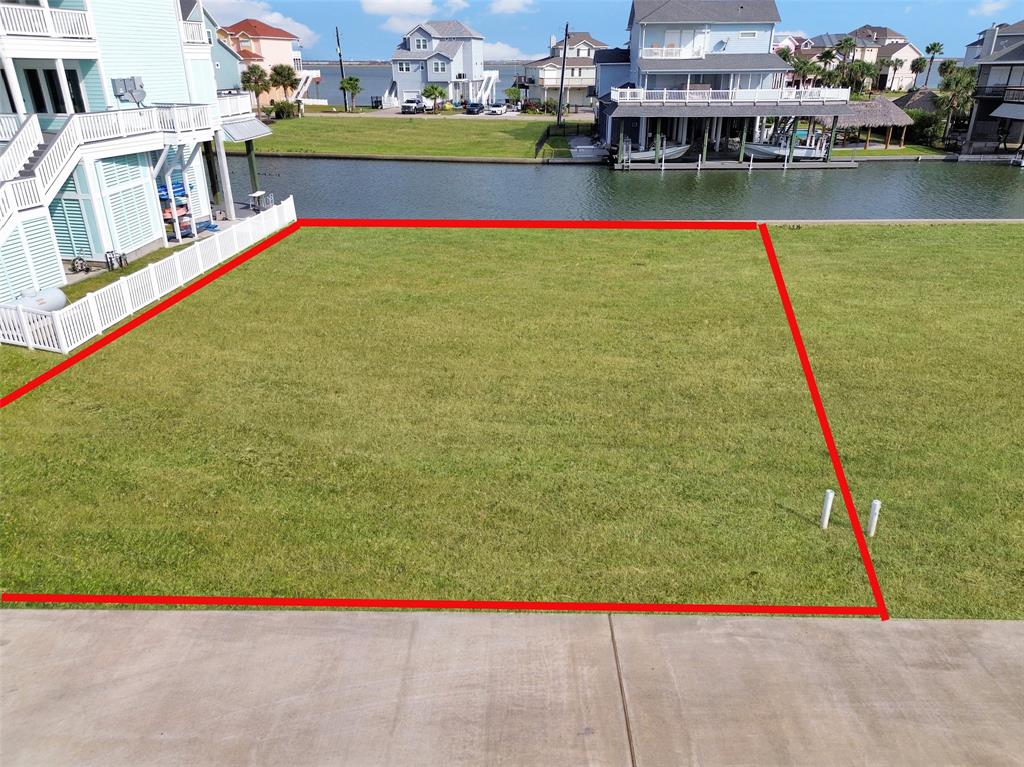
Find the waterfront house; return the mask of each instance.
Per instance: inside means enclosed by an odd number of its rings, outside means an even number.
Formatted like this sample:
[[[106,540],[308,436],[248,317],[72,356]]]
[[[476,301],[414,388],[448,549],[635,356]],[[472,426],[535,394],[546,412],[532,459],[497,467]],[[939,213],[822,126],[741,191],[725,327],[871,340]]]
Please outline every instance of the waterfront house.
[[[409,99],[420,98],[424,88],[432,84],[445,88],[449,100],[465,102],[492,102],[499,72],[484,69],[483,52],[484,37],[458,20],[432,20],[417,24],[403,36],[392,56],[392,82],[382,98],[384,107],[394,107]]]
[[[549,47],[549,56],[524,65],[525,82],[529,89],[529,97],[542,100],[557,99],[562,82],[563,53],[565,70],[564,77],[565,103],[572,105],[592,105],[596,82],[596,71],[595,56],[597,52],[607,49],[608,45],[586,32],[571,32],[567,39],[556,40],[552,35]]]
[[[776,53],[784,47],[792,53],[800,49],[807,38],[798,35],[786,34],[778,34],[773,37],[772,53]]]
[[[905,35],[885,26],[864,25],[848,33],[855,39],[866,39],[871,40],[880,46],[877,53],[877,62],[889,61],[888,65],[881,68],[875,87],[878,90],[907,91],[914,87],[916,75],[911,69],[911,63],[924,55],[917,47],[910,43]]]
[[[679,145],[696,145],[705,160],[710,146],[723,151],[733,139],[760,138],[765,118],[814,117],[826,122],[848,111],[849,88],[813,88],[804,90],[783,87],[791,67],[771,50],[779,14],[774,0],[633,0],[629,18],[630,48],[598,51],[599,131],[604,144],[613,147],[628,142],[642,150],[652,148],[665,139]]]
[[[59,4],[53,0],[47,5],[0,4],[0,53],[4,83],[0,98],[0,302],[11,300],[26,292],[65,284],[64,262],[78,256],[101,263],[107,250],[134,255],[191,235],[218,210],[233,219],[234,205],[223,141],[268,133],[253,116],[249,96],[218,94],[214,70],[212,38],[205,22],[181,16],[188,6],[175,0],[133,0],[130,14],[121,0],[68,0]]]
[[[271,100],[282,100],[286,98],[305,101],[309,86],[320,79],[320,70],[306,69],[303,65],[300,38],[288,31],[256,19],[248,18],[222,28],[218,33],[219,37],[233,48],[241,56],[243,68],[256,63],[269,72],[277,65],[284,64],[292,66],[296,73],[299,83],[297,88],[286,95],[282,88],[272,88],[269,94]]]
[[[964,154],[1000,151],[1016,151],[1024,141],[1024,20],[1011,24],[995,24],[978,34],[978,39],[967,46],[965,65],[977,67],[977,85],[974,104],[963,149]]]

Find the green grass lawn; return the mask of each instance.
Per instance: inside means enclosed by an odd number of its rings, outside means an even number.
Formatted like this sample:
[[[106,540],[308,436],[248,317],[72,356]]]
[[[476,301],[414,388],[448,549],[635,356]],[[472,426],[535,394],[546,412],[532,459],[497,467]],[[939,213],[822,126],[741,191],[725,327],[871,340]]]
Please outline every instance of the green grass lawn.
[[[5,590],[373,597],[870,604],[868,585],[839,499],[827,534],[816,529],[822,491],[835,481],[759,240],[754,233],[565,232],[303,230],[0,412],[4,508],[0,579]],[[927,226],[775,229],[776,244],[856,500],[864,514],[872,496],[886,503],[872,552],[894,616],[1024,617],[1020,422],[1024,421],[1021,227]],[[2,347],[0,375],[5,392],[55,363],[56,356]]]
[[[496,158],[533,158],[536,144],[551,121],[508,119],[503,120],[456,118],[440,116],[421,116],[404,118],[330,116],[278,121],[273,124],[273,135],[256,141],[257,152],[369,155],[434,156]],[[244,151],[241,144],[229,144],[229,150]]]
[[[883,146],[879,148],[873,148],[869,150],[838,147],[834,149],[834,155],[859,157],[872,156],[910,156],[933,155],[943,155],[948,153],[943,150],[923,145],[909,144],[901,148],[897,145],[887,149]]]

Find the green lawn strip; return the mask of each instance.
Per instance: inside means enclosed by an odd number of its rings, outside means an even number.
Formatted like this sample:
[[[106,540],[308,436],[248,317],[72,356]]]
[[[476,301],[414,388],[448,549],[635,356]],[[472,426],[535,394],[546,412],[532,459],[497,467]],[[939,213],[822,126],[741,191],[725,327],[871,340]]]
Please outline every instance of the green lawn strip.
[[[1013,225],[984,226],[946,225],[941,226],[772,228],[779,255],[859,511],[865,520],[873,497],[883,501],[879,532],[869,545],[894,617],[1024,618],[1024,515],[1020,499],[1024,496],[1024,440],[1024,365],[1020,352],[1024,345],[1024,227]]]
[[[282,243],[0,412],[5,435],[2,582],[8,590],[374,597],[863,604],[871,599],[850,530],[840,511],[828,535],[815,528],[821,493],[834,480],[760,243],[752,233],[378,231],[306,230]],[[4,348],[4,361],[33,354]],[[281,290],[284,285],[316,285],[316,290]]]
[[[567,158],[571,158],[572,155],[569,146],[567,137],[562,136],[549,136],[545,144],[542,148],[540,155],[542,157]]]
[[[326,154],[425,156],[442,156],[476,158],[533,158],[536,144],[550,123],[545,121],[507,119],[503,120],[456,118],[436,116],[406,118],[364,117],[313,118],[284,120],[273,123],[273,135],[256,141],[257,152]],[[245,151],[242,144],[230,144],[228,149],[238,152]]]
[[[130,274],[141,270],[149,265],[165,258],[172,253],[189,246],[191,241],[184,244],[160,249],[132,261],[123,269],[111,271],[101,271],[82,280],[65,286],[61,289],[71,302],[78,300],[90,292],[94,292]]]
[[[882,148],[866,150],[862,149],[837,147],[833,150],[835,155],[851,155],[855,157],[886,156],[910,156],[933,155],[943,155],[948,153],[943,150],[923,145],[908,144],[904,147],[893,147],[889,149]]]

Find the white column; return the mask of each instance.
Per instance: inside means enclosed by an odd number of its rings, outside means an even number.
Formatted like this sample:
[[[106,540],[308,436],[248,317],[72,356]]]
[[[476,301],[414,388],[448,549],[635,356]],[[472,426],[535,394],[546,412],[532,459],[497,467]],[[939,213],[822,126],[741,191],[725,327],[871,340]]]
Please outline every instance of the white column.
[[[21,115],[26,115],[27,111],[25,103],[22,95],[13,60],[6,55],[3,59],[3,65],[14,102],[12,105],[15,112]]]
[[[75,112],[63,59],[59,58],[54,60],[57,68],[58,79],[65,107],[65,113],[70,114]]]
[[[180,226],[176,210],[177,206],[173,189],[173,181],[171,172],[167,171],[164,175],[165,186],[167,191],[171,220],[176,240],[180,245],[182,242],[182,238]],[[161,227],[166,232],[166,225],[164,224],[161,215]]]
[[[230,180],[222,130],[217,130],[214,134],[217,158],[218,162],[218,172],[223,202],[228,220],[235,220],[236,218],[232,187]]]

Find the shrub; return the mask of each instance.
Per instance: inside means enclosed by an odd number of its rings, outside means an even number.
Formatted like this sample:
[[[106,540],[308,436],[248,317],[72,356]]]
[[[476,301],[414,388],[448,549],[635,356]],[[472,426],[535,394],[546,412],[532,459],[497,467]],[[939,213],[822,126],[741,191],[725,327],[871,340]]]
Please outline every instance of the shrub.
[[[941,139],[944,128],[944,121],[940,115],[916,109],[911,109],[906,112],[914,121],[913,125],[908,127],[908,140],[912,143],[930,146],[934,145]]]
[[[276,119],[287,119],[295,117],[296,113],[296,107],[294,103],[286,101],[280,101],[275,104],[273,108],[274,112],[273,112]]]

